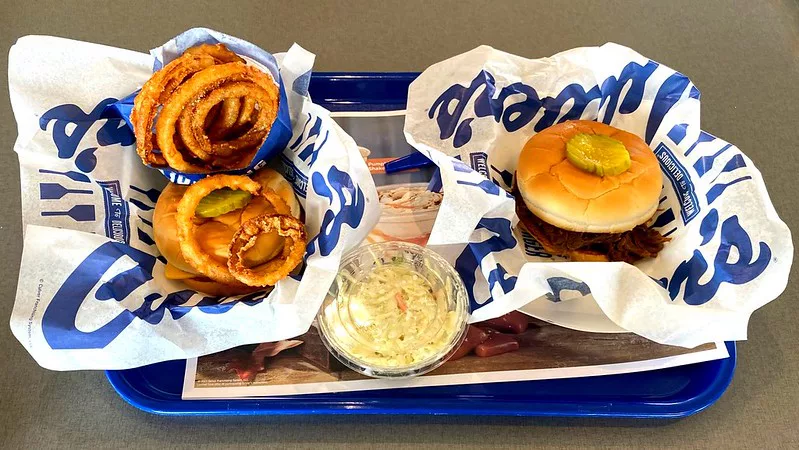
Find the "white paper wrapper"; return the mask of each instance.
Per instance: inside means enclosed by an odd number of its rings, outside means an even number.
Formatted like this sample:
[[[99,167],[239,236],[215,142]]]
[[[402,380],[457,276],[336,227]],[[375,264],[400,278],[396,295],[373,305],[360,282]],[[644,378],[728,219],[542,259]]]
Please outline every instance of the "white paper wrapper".
[[[132,135],[121,119],[110,116],[106,106],[138,89],[152,75],[154,57],[121,49],[51,37],[29,36],[22,38],[12,47],[9,58],[10,97],[20,133],[15,148],[20,160],[25,241],[16,300],[11,317],[11,330],[41,366],[56,370],[129,368],[166,360],[190,358],[245,344],[276,341],[300,335],[308,329],[335,274],[342,254],[362,241],[380,214],[374,184],[354,141],[330,118],[326,110],[310,102],[307,91],[314,55],[295,45],[287,53],[275,55],[286,90],[294,133],[282,155],[270,161],[292,182],[305,212],[310,241],[303,275],[282,280],[270,294],[255,294],[240,298],[210,298],[163,277],[164,263],[152,240],[152,212],[165,178],[157,171],[144,166],[136,154]],[[155,57],[196,42],[213,40],[240,45],[252,45],[211,30],[194,29],[151,52]]]
[[[691,347],[712,341],[745,339],[748,319],[754,310],[777,297],[785,288],[794,252],[790,232],[774,211],[759,172],[745,155],[732,145],[699,129],[699,92],[685,76],[617,44],[607,44],[601,47],[579,48],[538,60],[529,60],[483,46],[429,67],[410,87],[405,132],[408,141],[439,166],[445,197],[428,245],[451,249],[470,243],[456,258],[456,265],[472,294],[473,321],[489,319],[525,305],[533,299],[560,301],[571,295],[573,302],[595,301],[604,314],[620,327],[660,343]],[[546,254],[530,235],[517,232],[513,198],[500,188],[510,189],[520,150],[528,138],[552,124],[577,118],[601,121],[643,137],[658,157],[664,175],[662,201],[653,226],[672,239],[658,257],[632,265],[621,263],[570,263]]]

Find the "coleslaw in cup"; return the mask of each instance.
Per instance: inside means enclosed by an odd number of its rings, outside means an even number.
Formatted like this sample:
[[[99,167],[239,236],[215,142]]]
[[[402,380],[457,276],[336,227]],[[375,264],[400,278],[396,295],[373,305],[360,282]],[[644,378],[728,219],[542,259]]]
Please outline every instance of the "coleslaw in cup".
[[[385,242],[360,247],[343,258],[339,273],[317,317],[321,337],[330,352],[346,366],[364,375],[381,378],[403,378],[421,375],[439,367],[458,348],[465,334],[468,316],[468,298],[463,282],[453,267],[435,252],[414,244],[401,242]]]

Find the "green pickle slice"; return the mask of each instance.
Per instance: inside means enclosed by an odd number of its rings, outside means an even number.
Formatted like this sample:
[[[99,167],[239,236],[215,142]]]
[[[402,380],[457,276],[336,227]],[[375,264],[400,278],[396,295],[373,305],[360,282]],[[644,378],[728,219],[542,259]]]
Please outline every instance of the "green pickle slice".
[[[628,170],[631,165],[630,154],[622,142],[603,135],[592,135],[580,132],[568,141],[566,147],[567,158],[570,162],[581,170],[601,176],[612,176],[621,174]]]
[[[237,190],[229,188],[222,188],[213,191],[201,200],[196,208],[195,213],[196,217],[207,218],[216,217],[237,209],[245,207],[251,201],[251,195],[248,191]]]

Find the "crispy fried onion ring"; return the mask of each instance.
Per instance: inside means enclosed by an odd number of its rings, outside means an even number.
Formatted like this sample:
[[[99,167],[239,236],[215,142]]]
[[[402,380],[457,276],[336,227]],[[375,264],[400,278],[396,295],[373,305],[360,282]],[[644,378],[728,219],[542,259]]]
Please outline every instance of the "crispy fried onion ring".
[[[241,102],[240,98],[226,98],[221,104],[219,108],[218,117],[211,120],[210,128],[207,129],[207,134],[210,139],[217,140],[224,138],[231,130],[239,118]],[[209,113],[204,123],[209,123],[208,118],[211,114]],[[217,108],[215,104],[211,109]]]
[[[247,125],[252,119],[252,115],[255,110],[256,103],[254,99],[250,97],[245,97],[242,102],[239,116],[234,126],[236,127],[234,131]]]
[[[254,82],[230,82],[212,91],[204,98],[195,103],[194,107],[186,107],[181,114],[179,128],[180,136],[186,147],[198,157],[206,161],[210,159],[213,165],[213,156],[205,158],[209,155],[227,157],[238,151],[258,145],[264,140],[276,116],[277,97],[273,97],[270,93]],[[211,142],[204,129],[205,119],[216,104],[223,103],[219,113],[225,116],[225,103],[229,100],[234,100],[238,106],[239,98],[246,95],[252,96],[259,105],[275,104],[275,108],[259,109],[257,118],[250,128],[245,133],[238,137],[227,141]],[[231,126],[235,123],[238,117],[238,107],[236,112],[229,122]]]
[[[186,173],[206,173],[216,170],[244,168],[266,138],[276,118],[279,105],[279,89],[270,75],[251,65],[221,44],[212,45],[204,44],[187,50],[179,57],[154,74],[136,97],[131,117],[137,141],[137,152],[144,163],[156,167],[169,167]]]
[[[227,157],[238,151],[259,146],[263,141],[270,130],[276,116],[279,98],[278,89],[269,76],[258,69],[241,63],[229,63],[209,67],[197,73],[180,86],[177,90],[165,103],[156,124],[156,134],[158,146],[169,166],[176,170],[193,173],[207,173],[211,164],[206,163],[218,156]],[[243,96],[253,96],[259,106],[257,118],[251,128],[239,137],[229,141],[211,142],[204,129],[205,121],[213,106],[229,98],[239,98]],[[176,128],[180,128],[179,138],[192,155],[205,163],[203,164],[193,162],[182,154],[175,143]],[[235,165],[230,166],[226,160],[227,168],[239,168]],[[176,126],[180,118],[180,127]]]
[[[199,54],[204,54],[212,57],[219,63],[240,62],[244,60],[234,53],[227,49],[226,45],[219,43],[221,44],[204,44],[187,49],[183,54],[183,56],[187,55],[192,56]]]
[[[238,281],[251,286],[271,286],[287,276],[302,262],[305,253],[307,240],[304,224],[297,219],[290,215],[272,214],[266,214],[251,219],[243,224],[233,237],[230,248],[230,256],[227,263],[228,269]],[[261,233],[267,233],[275,231],[287,241],[280,256],[252,269],[244,266],[242,262],[244,252],[252,247]]]
[[[174,60],[153,75],[144,85],[141,91],[135,98],[131,118],[134,128],[134,133],[137,139],[137,152],[145,164],[156,166],[166,166],[166,160],[160,155],[153,153],[154,141],[152,130],[158,109],[174,92],[183,81],[200,71],[215,64],[227,62],[244,62],[241,58],[221,44],[214,45],[204,44],[187,50],[182,56]]]
[[[176,219],[178,238],[184,259],[196,270],[207,277],[217,282],[234,285],[244,283],[253,286],[268,286],[262,280],[272,281],[275,277],[270,274],[268,278],[257,274],[243,275],[239,273],[241,254],[254,245],[255,237],[258,233],[254,234],[245,230],[245,223],[239,230],[235,236],[245,233],[252,242],[235,256],[236,263],[232,266],[230,262],[234,257],[232,252],[227,265],[216,260],[202,249],[196,237],[195,211],[200,201],[213,191],[225,187],[246,191],[255,196],[263,196],[274,208],[278,217],[288,217],[296,221],[290,214],[290,208],[278,194],[268,187],[263,187],[257,182],[246,176],[224,175],[214,175],[198,181],[187,188],[177,207]],[[302,233],[298,235],[292,231],[291,247],[301,246],[300,261],[305,250],[305,233],[303,224],[297,220]],[[280,274],[288,263],[276,264],[272,260],[259,267],[259,274],[264,267],[272,270],[280,269]],[[289,246],[285,246],[281,257],[287,261],[295,260],[294,252],[286,253]],[[286,274],[275,279],[278,280],[286,276],[299,262],[296,262]],[[235,267],[236,273],[231,273],[230,267]],[[251,284],[246,280],[255,280],[256,284]],[[231,243],[231,250],[234,246],[236,237]],[[283,228],[276,227],[279,234]]]

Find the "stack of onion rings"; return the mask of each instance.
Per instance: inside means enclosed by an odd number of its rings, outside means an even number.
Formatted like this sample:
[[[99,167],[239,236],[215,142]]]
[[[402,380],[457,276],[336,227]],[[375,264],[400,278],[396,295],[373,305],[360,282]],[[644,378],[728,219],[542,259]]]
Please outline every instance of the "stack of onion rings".
[[[155,73],[145,84],[135,99],[131,119],[137,141],[137,152],[144,163],[154,167],[169,167],[186,173],[206,173],[218,170],[245,168],[266,138],[276,118],[279,105],[279,88],[271,76],[245,61],[221,44],[212,45],[204,44],[190,49]]]
[[[242,284],[261,287],[272,286],[290,274],[303,260],[307,239],[304,224],[291,215],[289,207],[283,199],[271,189],[245,176],[225,175],[213,175],[200,180],[187,188],[178,205],[176,217],[178,239],[183,257],[194,269],[214,281],[231,285]],[[213,191],[224,187],[247,191],[252,195],[264,197],[274,208],[277,214],[265,214],[249,220],[242,225],[233,237],[230,246],[230,256],[226,264],[221,263],[203,250],[196,238],[195,210],[202,199]],[[255,268],[248,268],[243,265],[242,260],[243,253],[253,246],[259,234],[273,231],[286,238],[286,242],[282,251],[278,257]]]

